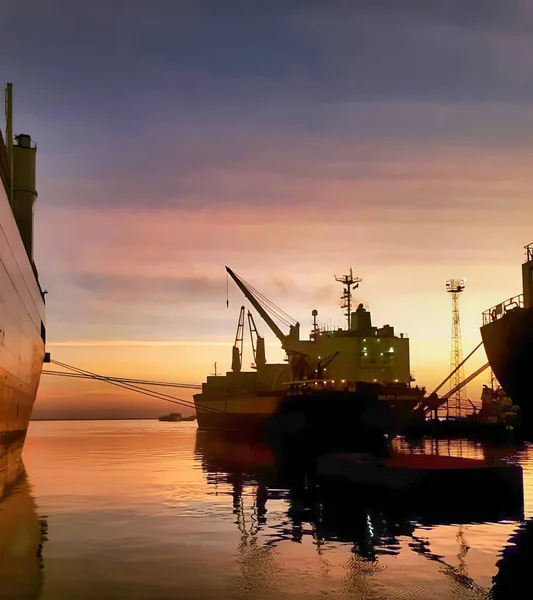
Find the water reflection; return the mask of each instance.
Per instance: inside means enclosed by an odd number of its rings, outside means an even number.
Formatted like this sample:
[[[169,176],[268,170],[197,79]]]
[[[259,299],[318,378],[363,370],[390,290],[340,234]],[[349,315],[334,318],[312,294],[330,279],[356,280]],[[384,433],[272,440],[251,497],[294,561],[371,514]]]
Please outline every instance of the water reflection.
[[[517,598],[517,580],[531,578],[526,566],[533,556],[533,520],[519,526],[507,541],[502,540],[502,557],[497,563],[498,571],[491,590],[478,584],[469,574],[468,559],[471,548],[468,540],[469,526],[475,524],[521,522],[524,518],[522,488],[507,496],[496,493],[482,504],[474,506],[456,490],[450,496],[450,505],[442,504],[436,509],[421,502],[414,513],[412,505],[401,504],[385,495],[360,488],[356,491],[347,488],[327,487],[315,481],[310,473],[280,473],[276,466],[276,458],[265,445],[226,439],[208,432],[198,432],[195,451],[210,485],[217,486],[220,492],[232,494],[235,523],[243,535],[240,551],[249,546],[259,547],[258,533],[262,531],[263,551],[284,541],[301,542],[305,535],[313,539],[317,554],[326,556],[328,545],[349,544],[354,558],[354,571],[360,575],[366,569],[379,569],[379,556],[397,556],[406,549],[438,565],[440,572],[457,587],[472,593],[476,597]],[[423,452],[495,460],[504,458],[517,463],[524,448],[505,448],[471,443],[425,440],[413,444],[400,439],[396,444],[396,451],[419,453]],[[454,529],[456,549],[453,561],[433,550],[427,533],[440,525]],[[279,512],[269,519],[269,502],[284,499],[285,519],[280,519]],[[244,499],[248,495],[252,500],[251,510],[246,513]]]
[[[43,545],[47,539],[48,524],[47,519],[38,517],[34,500],[31,493],[27,476],[24,471],[15,484],[0,501],[0,598],[19,599],[36,599],[40,597],[43,584]]]
[[[276,457],[264,446],[198,434],[193,425],[138,422],[34,423],[25,450],[25,459],[38,507],[47,513],[53,535],[44,545],[47,575],[43,585],[39,544],[44,544],[31,494],[19,487],[14,505],[0,503],[0,597],[91,600],[98,598],[174,599],[179,598],[266,600],[281,598],[314,600],[323,597],[440,599],[485,598],[519,598],[516,582],[527,582],[532,555],[533,520],[520,523],[522,512],[489,499],[467,511],[462,490],[450,490],[452,509],[434,511],[424,500],[416,510],[383,494],[324,488],[308,473],[279,468]],[[410,444],[399,439],[399,451],[498,457],[520,462],[525,470],[526,515],[533,517],[533,451],[529,448],[495,448],[469,443],[424,441]],[[19,546],[26,549],[14,557],[7,554]],[[20,596],[9,594],[16,584]]]
[[[493,594],[492,598],[495,600],[513,598],[531,598],[530,590],[532,577],[531,567],[533,560],[533,518],[518,527],[513,535],[509,538],[508,543],[503,550],[501,559],[498,563],[498,572],[494,579]]]

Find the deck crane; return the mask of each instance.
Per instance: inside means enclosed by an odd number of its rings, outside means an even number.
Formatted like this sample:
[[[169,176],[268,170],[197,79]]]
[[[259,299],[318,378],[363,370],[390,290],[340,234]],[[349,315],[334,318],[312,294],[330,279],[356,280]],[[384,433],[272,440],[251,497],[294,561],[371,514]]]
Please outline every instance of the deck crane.
[[[325,374],[326,368],[341,352],[337,351],[333,353],[318,361],[317,365],[316,374],[316,378],[319,379],[325,378]]]
[[[280,340],[282,348],[286,351],[289,363],[295,380],[299,380],[307,376],[309,370],[308,355],[302,352],[298,347],[300,340],[300,324],[256,289],[233,272],[230,268],[226,266],[226,271],[279,340]],[[285,335],[270,315],[269,312],[275,317],[289,328],[289,333]]]
[[[466,362],[483,344],[481,341],[470,353],[467,357],[458,364],[455,368],[433,391],[430,395],[431,396],[439,391],[451,378]],[[455,392],[457,390],[454,388]]]
[[[243,305],[240,310],[240,311],[235,341],[232,351],[232,363],[231,368],[233,372],[240,372],[242,365],[243,340],[244,336],[244,326],[245,308]]]
[[[415,412],[423,412],[426,416],[441,407],[453,393],[455,393],[474,378],[487,367],[486,365],[467,378],[464,382],[457,385],[449,392],[441,397],[436,394],[452,377],[483,344],[481,341],[455,368],[446,377],[427,397],[423,399],[419,406],[415,408]]]
[[[487,362],[466,378],[463,380],[453,388],[446,393],[443,397],[446,400],[454,394],[460,389],[467,385],[471,381],[484,371],[491,365]]]
[[[264,338],[259,335],[252,314],[249,310],[247,314],[248,319],[251,341],[254,362],[255,368],[262,366],[267,363],[266,362],[265,345]]]
[[[441,407],[450,397],[469,383],[491,365],[487,362],[458,384],[441,397],[437,396],[436,392],[434,392],[424,399],[417,410],[422,411],[426,416]]]
[[[236,284],[260,315],[279,340],[285,350],[290,351],[290,341],[294,339],[298,340],[300,324],[296,321],[257,290],[243,280],[228,267],[226,265],[226,270]],[[289,334],[284,334],[283,332],[270,315],[268,311],[289,327]]]

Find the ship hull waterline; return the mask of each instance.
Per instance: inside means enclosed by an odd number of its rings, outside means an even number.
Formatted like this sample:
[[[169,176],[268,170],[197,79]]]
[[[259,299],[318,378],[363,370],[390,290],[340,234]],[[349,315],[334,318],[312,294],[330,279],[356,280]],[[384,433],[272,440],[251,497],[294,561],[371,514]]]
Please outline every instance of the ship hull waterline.
[[[379,394],[367,390],[363,393],[343,391],[324,391],[316,393],[291,395],[283,392],[275,393],[210,396],[198,394],[195,398],[199,430],[215,431],[231,436],[261,439],[276,443],[282,440],[292,443],[302,443],[304,447],[362,450],[380,447],[386,435],[398,431],[400,424],[412,415],[411,409],[418,400],[418,396],[399,402],[399,407],[380,399]]]
[[[279,411],[285,395],[281,392],[269,394],[240,394],[214,395],[198,394],[194,396],[198,424],[198,428],[202,430],[208,430],[232,432],[244,434],[248,433],[253,436],[260,433],[271,416]]]

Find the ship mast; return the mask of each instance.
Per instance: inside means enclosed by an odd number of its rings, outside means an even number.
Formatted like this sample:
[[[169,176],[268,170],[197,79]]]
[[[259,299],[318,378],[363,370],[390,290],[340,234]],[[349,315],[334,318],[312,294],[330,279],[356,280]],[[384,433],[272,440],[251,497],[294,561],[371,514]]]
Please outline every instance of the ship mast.
[[[339,277],[335,276],[336,281],[341,283],[345,286],[341,298],[342,302],[341,308],[346,309],[345,315],[347,318],[347,329],[350,330],[350,321],[352,301],[352,285],[353,289],[357,289],[362,279],[358,277],[354,278],[352,268],[350,266],[349,274]]]
[[[13,116],[12,111],[13,107],[12,90],[12,83],[7,83],[5,91],[5,110],[6,132],[6,148],[8,161],[9,193],[9,201],[12,207],[13,205]]]

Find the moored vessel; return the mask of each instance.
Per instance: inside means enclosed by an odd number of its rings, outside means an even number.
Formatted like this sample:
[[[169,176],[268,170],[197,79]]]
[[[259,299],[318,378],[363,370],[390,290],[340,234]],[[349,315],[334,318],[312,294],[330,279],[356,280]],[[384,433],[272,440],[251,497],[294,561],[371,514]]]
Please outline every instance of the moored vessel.
[[[12,121],[12,86],[8,84],[6,92],[6,130],[5,137],[0,133],[0,366],[0,497],[4,487],[14,480],[22,470],[21,454],[40,379],[42,365],[45,355],[45,303],[33,257],[33,217],[34,205],[37,195],[35,184],[35,163],[36,147],[30,136],[25,134],[13,136]]]
[[[300,431],[320,425],[329,430],[347,428],[353,433],[358,428],[372,437],[372,432],[397,429],[400,422],[411,416],[413,407],[419,403],[426,391],[422,388],[411,387],[412,379],[410,371],[409,338],[401,332],[398,336],[390,324],[379,327],[373,326],[370,312],[361,304],[352,311],[352,292],[362,280],[354,277],[351,269],[348,275],[336,279],[344,285],[342,298],[348,327],[335,329],[318,326],[317,311],[312,311],[313,327],[308,339],[300,339],[300,324],[227,267],[228,273],[263,320],[280,341],[287,358],[281,363],[267,363],[264,340],[258,333],[252,313],[248,310],[248,321],[254,359],[253,370],[242,371],[242,348],[245,325],[245,306],[241,308],[235,341],[232,351],[232,369],[224,375],[210,375],[202,386],[202,392],[194,396],[199,428],[203,429],[230,430],[246,433],[255,433],[274,422],[286,431]],[[273,318],[289,326],[289,333],[284,333]]]
[[[531,374],[533,366],[533,243],[525,247],[526,259],[522,266],[522,275],[523,293],[502,302],[483,313],[483,324],[481,328],[481,334],[489,363],[499,383],[512,400],[520,409],[520,420],[523,428],[533,429],[533,379]]]

